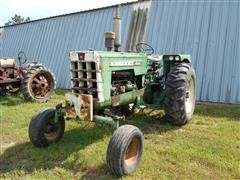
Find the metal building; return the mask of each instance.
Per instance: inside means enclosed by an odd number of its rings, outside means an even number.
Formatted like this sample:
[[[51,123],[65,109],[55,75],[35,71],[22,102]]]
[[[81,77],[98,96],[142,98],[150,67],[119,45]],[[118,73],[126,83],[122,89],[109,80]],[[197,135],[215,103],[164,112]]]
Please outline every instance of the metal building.
[[[180,53],[191,54],[196,71],[197,77],[197,99],[201,101],[206,101],[230,103],[240,103],[240,1],[236,0],[201,0],[197,1],[193,0],[154,0],[150,1],[142,1],[123,4],[121,8],[122,24],[122,51],[130,50],[134,50],[136,42],[145,42],[152,45],[158,54]],[[0,27],[0,57],[15,57],[20,50],[24,51],[30,60],[38,60],[55,72],[59,88],[70,88],[69,66],[68,59],[68,52],[72,50],[83,50],[91,48],[97,50],[104,50],[104,31],[112,31],[112,18],[114,15],[114,6],[108,7],[52,17],[12,26]]]

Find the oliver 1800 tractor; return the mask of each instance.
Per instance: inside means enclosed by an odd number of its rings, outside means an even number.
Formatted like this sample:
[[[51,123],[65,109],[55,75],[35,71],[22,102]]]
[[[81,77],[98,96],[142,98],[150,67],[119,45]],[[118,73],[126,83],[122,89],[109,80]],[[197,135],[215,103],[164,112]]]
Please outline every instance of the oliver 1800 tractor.
[[[22,51],[18,53],[19,67],[16,67],[16,60],[8,58],[0,59],[0,95],[10,94],[16,92],[21,91],[25,99],[28,100],[38,102],[45,102],[49,100],[54,91],[56,84],[54,74],[49,70],[41,64],[36,62],[30,63],[23,67],[22,68],[22,64],[25,64],[27,60],[26,54]]]
[[[195,73],[191,63],[191,56],[179,54],[173,55],[164,55],[160,56],[152,55],[154,51],[152,47],[143,43],[139,43],[136,47],[136,52],[118,52],[119,42],[119,29],[115,27],[119,25],[120,18],[118,16],[114,18],[115,22],[114,29],[118,29],[113,32],[105,33],[105,45],[109,51],[73,51],[69,53],[72,91],[65,95],[66,103],[64,106],[58,105],[54,108],[44,109],[32,118],[29,127],[29,134],[30,140],[36,147],[46,147],[60,140],[64,134],[65,120],[74,118],[85,121],[105,122],[117,127],[108,145],[106,156],[107,166],[112,173],[118,176],[122,176],[127,175],[135,171],[141,160],[143,149],[143,134],[138,128],[132,125],[119,125],[121,120],[135,108],[145,108],[143,107],[162,108],[165,110],[165,119],[174,125],[183,125],[190,121],[194,111],[195,105]],[[110,51],[115,46],[115,52]],[[117,15],[120,13],[117,8]]]

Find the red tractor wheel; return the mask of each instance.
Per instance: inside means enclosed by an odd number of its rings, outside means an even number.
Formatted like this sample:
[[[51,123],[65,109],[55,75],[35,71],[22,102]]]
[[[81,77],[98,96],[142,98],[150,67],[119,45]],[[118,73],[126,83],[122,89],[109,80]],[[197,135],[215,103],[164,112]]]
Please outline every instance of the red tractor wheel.
[[[37,66],[39,67],[34,67],[32,68],[25,74],[23,79],[21,83],[21,91],[25,99],[28,100],[38,102],[45,102],[49,100],[53,93],[56,85],[55,77],[54,77],[53,73],[43,66]]]

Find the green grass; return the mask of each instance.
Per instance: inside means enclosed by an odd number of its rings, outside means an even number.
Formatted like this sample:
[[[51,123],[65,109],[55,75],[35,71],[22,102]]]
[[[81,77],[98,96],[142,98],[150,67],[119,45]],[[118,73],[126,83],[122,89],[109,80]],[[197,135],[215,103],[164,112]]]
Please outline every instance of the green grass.
[[[123,179],[240,179],[240,105],[228,105],[204,103],[197,104],[195,113],[192,122],[182,127],[175,127],[160,121],[163,115],[163,111],[152,111],[148,109],[142,114],[135,114],[129,117],[126,122],[137,126],[144,132],[144,151],[141,163],[136,172]],[[108,142],[114,130],[108,127],[98,127],[94,123],[78,122],[73,120],[66,122],[66,128],[64,136],[60,142],[45,149],[40,149],[35,147],[29,142],[28,133],[28,125],[32,116],[38,111],[45,107],[53,107],[59,103],[64,103],[64,95],[66,91],[58,90],[49,103],[42,104],[26,102],[19,96],[12,96],[0,97],[0,143],[1,147],[0,156],[0,178],[17,179],[115,179],[108,171],[106,166],[105,155]]]

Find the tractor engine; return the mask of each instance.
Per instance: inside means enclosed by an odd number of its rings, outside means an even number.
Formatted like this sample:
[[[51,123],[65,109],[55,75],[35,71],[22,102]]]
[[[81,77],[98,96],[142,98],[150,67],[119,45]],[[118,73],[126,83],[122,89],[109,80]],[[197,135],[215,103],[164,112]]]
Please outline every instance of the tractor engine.
[[[0,59],[0,80],[5,80],[11,78],[16,78],[17,76],[17,69],[16,71],[15,66],[16,62],[15,59]]]
[[[148,63],[147,60],[147,56],[143,53],[104,52],[98,51],[73,51],[69,53],[70,61],[72,93],[68,93],[66,96],[67,102],[67,117],[73,118],[77,117],[83,120],[88,120],[92,121],[94,114],[107,108],[117,107],[135,102],[137,96],[143,94],[144,88],[145,77],[147,70]]]
[[[137,86],[134,79],[134,73],[131,71],[113,71],[112,73],[112,77],[111,86],[112,84],[111,91],[111,96],[114,96],[122,94],[133,90],[137,88]]]
[[[0,59],[0,88],[1,94],[4,94],[6,90],[7,91],[11,92],[15,92],[19,89],[20,83],[20,78],[18,70],[15,67],[16,62],[15,59]]]

